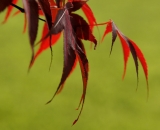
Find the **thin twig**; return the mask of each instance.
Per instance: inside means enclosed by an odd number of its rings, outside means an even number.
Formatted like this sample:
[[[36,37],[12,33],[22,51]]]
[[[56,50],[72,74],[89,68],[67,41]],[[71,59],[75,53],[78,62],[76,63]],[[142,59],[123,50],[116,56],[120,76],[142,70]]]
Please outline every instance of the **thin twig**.
[[[11,6],[12,6],[19,10],[20,12],[25,13],[25,10],[22,8],[12,3],[11,2]],[[37,18],[40,20],[44,22],[45,22],[47,21],[41,18]]]

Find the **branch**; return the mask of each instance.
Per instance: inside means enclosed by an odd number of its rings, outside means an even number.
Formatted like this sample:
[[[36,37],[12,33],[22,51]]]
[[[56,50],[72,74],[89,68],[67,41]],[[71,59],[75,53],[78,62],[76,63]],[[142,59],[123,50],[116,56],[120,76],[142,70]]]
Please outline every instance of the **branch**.
[[[20,12],[25,13],[25,10],[22,8],[12,3],[11,2],[11,6],[12,6],[19,10]],[[41,18],[37,18],[40,20],[44,22],[45,22],[47,21]]]

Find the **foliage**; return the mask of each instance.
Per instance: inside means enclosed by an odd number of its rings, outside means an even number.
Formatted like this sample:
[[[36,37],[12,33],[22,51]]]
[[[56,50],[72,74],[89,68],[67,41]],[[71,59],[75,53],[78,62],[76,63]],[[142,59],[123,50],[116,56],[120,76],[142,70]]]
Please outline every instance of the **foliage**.
[[[6,22],[11,12],[13,7],[17,8],[20,11],[24,13],[25,17],[24,32],[26,27],[26,21],[28,24],[28,31],[30,43],[32,54],[31,60],[29,66],[29,70],[34,63],[36,59],[45,49],[50,48],[51,52],[51,64],[52,62],[52,46],[57,42],[60,36],[63,31],[64,39],[64,43],[63,47],[64,55],[64,63],[62,77],[57,89],[51,100],[46,103],[50,103],[55,96],[57,94],[61,92],[64,86],[65,81],[74,69],[78,61],[80,66],[83,84],[83,91],[78,108],[81,107],[79,114],[77,118],[73,123],[74,124],[77,122],[82,111],[85,100],[88,78],[89,65],[84,46],[82,40],[87,40],[91,42],[95,45],[94,49],[96,49],[97,41],[93,34],[93,30],[94,26],[106,25],[106,28],[102,38],[102,41],[108,33],[112,32],[112,42],[110,54],[111,54],[114,43],[118,35],[121,42],[123,50],[124,58],[124,68],[123,79],[126,71],[127,60],[128,62],[129,53],[131,52],[135,65],[136,69],[137,77],[137,83],[138,81],[138,60],[139,60],[143,68],[145,74],[147,85],[147,91],[149,91],[148,84],[148,73],[146,61],[143,54],[139,48],[132,40],[127,37],[120,31],[112,20],[110,20],[107,22],[98,24],[94,15],[91,9],[88,5],[86,0],[67,0],[69,1],[61,0],[55,0],[55,2],[52,0],[22,0],[24,9],[16,5],[17,0],[2,0],[0,5],[0,13],[7,8],[7,13],[5,19],[3,23]],[[36,44],[35,41],[37,36],[39,19],[40,20],[44,21],[44,28],[42,34],[42,39]],[[79,15],[73,12],[82,9],[88,20],[87,22]],[[39,49],[35,54],[34,47],[39,44],[41,45]],[[45,16],[45,20],[39,18],[40,14]]]

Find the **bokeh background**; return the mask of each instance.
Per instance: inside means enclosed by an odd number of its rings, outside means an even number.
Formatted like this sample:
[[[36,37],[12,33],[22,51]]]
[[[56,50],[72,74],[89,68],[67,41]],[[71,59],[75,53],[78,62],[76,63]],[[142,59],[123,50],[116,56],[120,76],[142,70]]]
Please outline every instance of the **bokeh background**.
[[[96,50],[90,49],[90,42],[84,42],[86,48],[90,66],[89,79],[85,105],[81,116],[77,124],[72,127],[72,123],[76,118],[79,111],[75,110],[78,105],[82,91],[82,83],[80,69],[78,65],[76,69],[68,79],[63,90],[50,104],[46,105],[45,104],[52,96],[56,89],[61,77],[63,64],[63,40],[62,37],[54,47],[53,45],[53,61],[50,72],[49,70],[50,60],[50,49],[41,54],[36,61],[29,73],[28,72],[28,67],[31,55],[31,52],[27,33],[23,34],[24,15],[20,14],[9,19],[6,24],[0,24],[0,110],[0,129],[3,130],[68,130],[125,130],[143,130],[160,129],[160,68],[159,56],[160,50],[160,10],[159,6],[160,2],[157,0],[148,1],[122,0],[121,1],[117,0],[112,1],[104,0],[97,1],[95,0],[90,0],[88,3],[92,9],[97,19],[97,23],[105,22],[112,19],[123,33],[131,39],[136,42],[144,54],[148,65],[149,75],[149,86],[150,88],[148,102],[147,99],[147,94],[145,77],[141,65],[139,65],[139,87],[137,92],[136,90],[137,84],[135,68],[132,56],[129,59],[125,78],[122,82],[123,64],[123,53],[119,39],[116,40],[111,57],[109,56],[111,41],[111,34],[108,35],[102,43],[98,45]],[[100,34],[95,27],[94,33],[99,41],[105,29],[105,26],[99,26]],[[37,42],[40,38],[43,22],[40,22]],[[0,22],[3,21],[6,11],[0,14]],[[21,0],[18,5],[21,6]],[[83,15],[81,11],[77,12]]]

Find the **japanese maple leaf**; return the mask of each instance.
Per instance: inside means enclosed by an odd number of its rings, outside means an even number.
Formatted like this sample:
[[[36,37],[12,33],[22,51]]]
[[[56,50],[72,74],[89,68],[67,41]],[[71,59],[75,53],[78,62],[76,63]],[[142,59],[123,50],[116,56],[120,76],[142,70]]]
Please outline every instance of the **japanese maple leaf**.
[[[117,35],[120,39],[122,46],[124,57],[124,70],[123,74],[122,79],[124,78],[126,72],[126,68],[129,55],[130,51],[131,53],[135,64],[137,76],[137,84],[138,82],[138,60],[139,60],[141,64],[144,71],[145,76],[147,84],[147,92],[148,94],[146,95],[149,95],[148,78],[148,73],[147,64],[143,54],[139,48],[134,42],[135,41],[133,41],[127,37],[120,31],[112,20],[109,21],[105,23],[107,23],[106,29],[102,38],[102,42],[104,38],[108,33],[112,32],[112,42],[110,54],[111,54],[114,43],[117,37]]]

